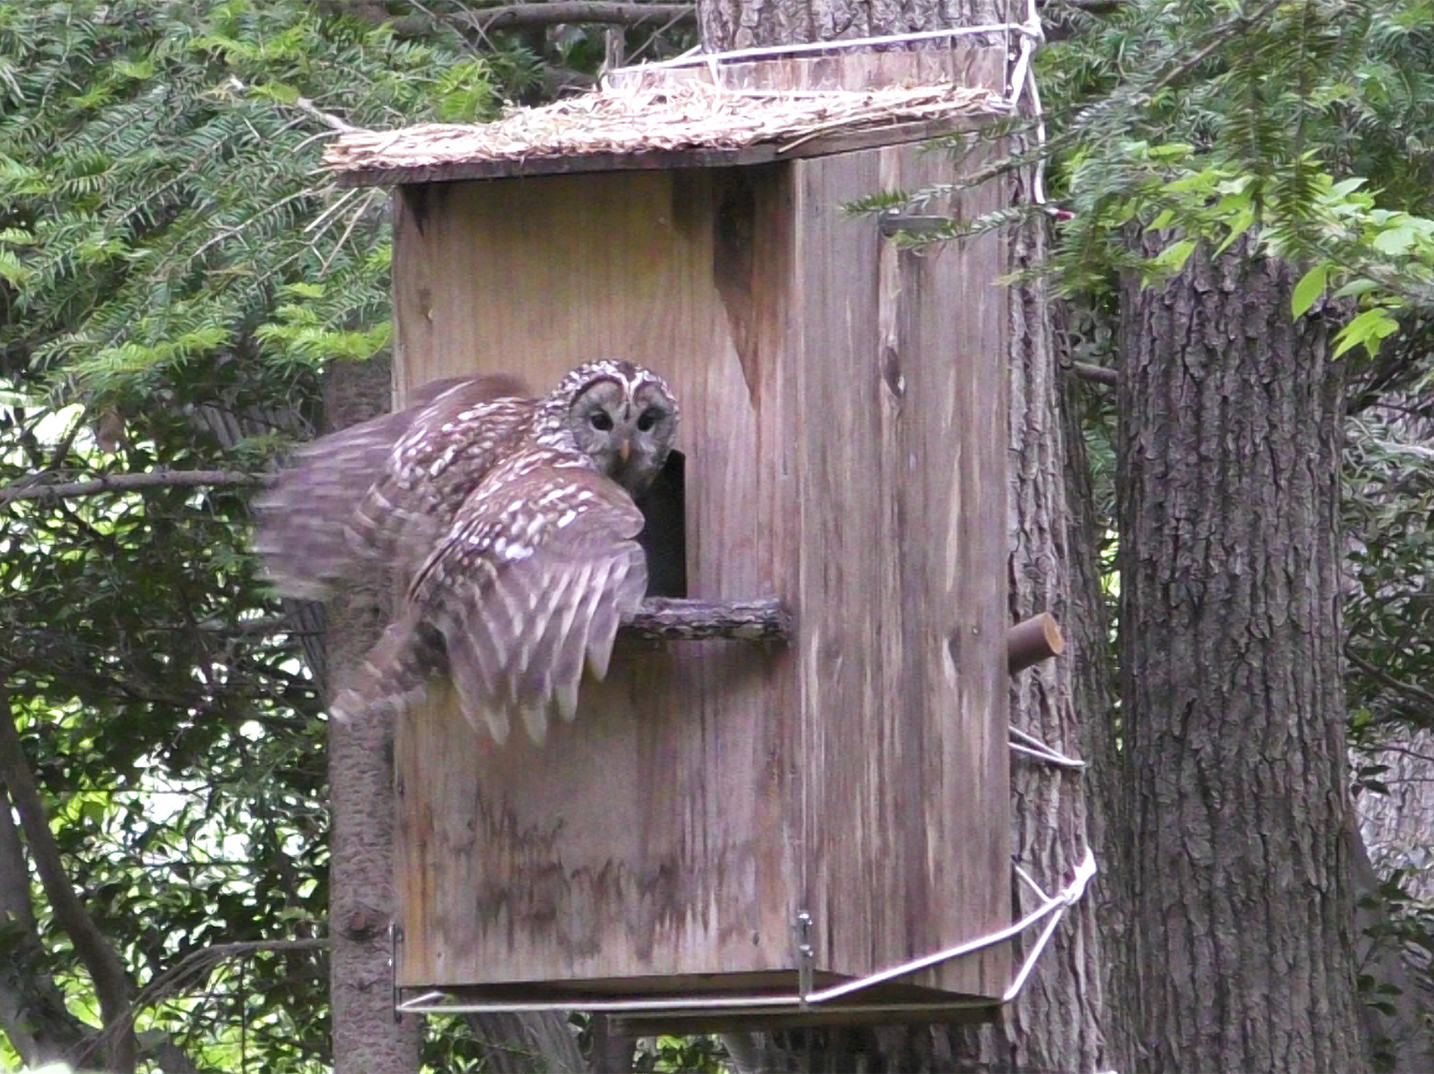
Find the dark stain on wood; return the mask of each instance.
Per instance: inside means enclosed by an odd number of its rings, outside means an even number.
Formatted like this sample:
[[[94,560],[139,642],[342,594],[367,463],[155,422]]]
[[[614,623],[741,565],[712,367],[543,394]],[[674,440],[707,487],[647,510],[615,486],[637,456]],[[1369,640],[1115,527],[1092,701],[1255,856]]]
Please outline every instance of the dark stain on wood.
[[[425,232],[429,214],[428,209],[429,197],[433,187],[426,185],[408,185],[399,188],[400,203],[403,211],[411,219],[420,236]]]
[[[756,361],[753,289],[754,232],[756,227],[756,200],[749,177],[744,169],[730,169],[720,173],[714,192],[715,208],[713,215],[713,278],[721,298],[748,390],[756,405],[756,380],[752,372]]]

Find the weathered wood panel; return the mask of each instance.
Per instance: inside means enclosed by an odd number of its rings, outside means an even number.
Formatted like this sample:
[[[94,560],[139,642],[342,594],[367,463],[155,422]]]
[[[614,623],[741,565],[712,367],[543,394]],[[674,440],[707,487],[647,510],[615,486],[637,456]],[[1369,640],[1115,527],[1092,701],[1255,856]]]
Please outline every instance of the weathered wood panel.
[[[846,216],[839,206],[879,189],[915,189],[940,179],[945,160],[914,147],[895,147],[795,163],[798,310],[803,329],[799,359],[801,568],[796,603],[799,625],[808,906],[815,920],[819,967],[854,977],[959,943],[1009,924],[1008,792],[1005,735],[1005,376],[999,343],[1005,319],[1004,292],[993,284],[1003,268],[998,236],[913,253],[880,236],[874,219]],[[1004,949],[923,975],[919,982],[961,992],[1000,993],[1008,962]],[[962,211],[996,208],[993,192],[968,197]]]
[[[794,855],[784,840],[785,786],[792,773],[780,679],[786,651],[714,640],[634,650],[616,660],[607,684],[585,687],[577,723],[556,728],[541,751],[517,739],[496,751],[442,704],[403,723],[397,741],[401,804],[399,876],[406,933],[398,974],[403,984],[528,980],[772,969],[792,964],[788,928]],[[680,442],[686,453],[688,596],[748,598],[782,593],[791,550],[779,548],[782,486],[792,478],[755,462],[787,451],[793,432],[781,415],[775,362],[758,342],[759,294],[777,290],[755,280],[782,263],[766,249],[781,236],[773,217],[776,173],[759,170],[737,182],[731,173],[660,173],[571,177],[416,188],[398,200],[395,298],[403,387],[457,373],[505,368],[546,387],[574,364],[602,355],[648,363],[669,378],[684,408]]]
[[[584,686],[578,720],[537,749],[518,737],[496,750],[441,701],[400,724],[397,739],[401,986],[539,983],[598,991],[795,987],[792,922],[798,909],[814,915],[818,979],[868,973],[1002,927],[1010,915],[1005,734],[1004,294],[995,285],[1003,250],[994,236],[915,255],[880,236],[875,219],[847,216],[841,204],[885,186],[912,188],[943,176],[944,158],[910,145],[756,168],[547,177],[409,188],[396,200],[395,305],[400,390],[443,375],[514,370],[545,387],[576,363],[604,354],[648,363],[668,377],[683,405],[688,596],[709,600],[780,596],[795,614],[792,649],[719,641],[628,647],[604,684]],[[1002,950],[922,975],[913,983],[990,997],[1005,988],[1009,958]],[[971,213],[997,207],[986,193],[967,197]]]

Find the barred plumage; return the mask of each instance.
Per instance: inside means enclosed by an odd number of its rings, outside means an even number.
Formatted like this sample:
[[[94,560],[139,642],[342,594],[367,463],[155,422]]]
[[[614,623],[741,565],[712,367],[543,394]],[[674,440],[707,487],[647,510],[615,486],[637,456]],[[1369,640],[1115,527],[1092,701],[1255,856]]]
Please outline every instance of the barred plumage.
[[[632,497],[648,487],[664,463],[677,430],[677,408],[663,379],[632,363],[605,361],[580,366],[544,399],[527,398],[510,378],[480,378],[432,387],[418,405],[316,441],[257,504],[261,530],[257,542],[276,588],[287,595],[326,596],[336,584],[382,566],[396,571],[408,594],[399,615],[330,708],[335,719],[374,706],[403,709],[436,673],[451,677],[467,717],[501,743],[518,715],[535,741],[543,741],[550,705],[571,720],[585,661],[598,678],[605,674],[619,620],[637,607],[646,590],[646,562],[636,539],[644,521]]]

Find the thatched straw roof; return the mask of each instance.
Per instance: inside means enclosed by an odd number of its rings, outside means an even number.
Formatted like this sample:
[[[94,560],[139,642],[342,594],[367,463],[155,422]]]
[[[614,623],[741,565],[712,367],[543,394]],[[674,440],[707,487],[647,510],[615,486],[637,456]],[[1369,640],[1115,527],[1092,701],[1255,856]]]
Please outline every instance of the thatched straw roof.
[[[671,81],[664,84],[601,90],[538,108],[514,109],[497,121],[484,124],[427,124],[386,132],[347,132],[328,147],[324,161],[348,182],[365,185],[524,173],[754,162],[807,154],[799,148],[847,136],[844,143],[826,151],[855,147],[850,136],[866,134],[865,145],[927,137],[966,118],[1003,113],[1004,100],[987,89],[945,83],[865,89],[734,89],[696,81]]]

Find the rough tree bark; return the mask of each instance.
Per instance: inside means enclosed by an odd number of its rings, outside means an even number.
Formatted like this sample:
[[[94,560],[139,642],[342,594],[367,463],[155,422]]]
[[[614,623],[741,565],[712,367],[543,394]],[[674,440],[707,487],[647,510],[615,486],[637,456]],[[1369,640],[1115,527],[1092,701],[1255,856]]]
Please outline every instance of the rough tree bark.
[[[1024,288],[1011,304],[1010,480],[1011,610],[1013,622],[1044,610],[1055,613],[1067,634],[1067,654],[1013,680],[1012,719],[1059,750],[1078,756],[1086,746],[1082,723],[1107,717],[1105,638],[1099,603],[1083,580],[1097,578],[1094,562],[1074,570],[1072,553],[1093,557],[1093,539],[1072,526],[1066,483],[1068,462],[1085,465],[1080,449],[1069,459],[1062,427],[1048,296],[1040,283]],[[1003,1023],[964,1033],[946,1026],[810,1032],[734,1041],[740,1064],[749,1069],[821,1071],[1096,1070],[1111,1065],[1102,1029],[1105,1012],[1102,942],[1090,900],[1072,909]],[[1026,4],[978,0],[941,4],[918,0],[876,6],[841,0],[703,0],[698,9],[705,49],[710,50],[1025,20]],[[1014,846],[1019,861],[1050,890],[1067,883],[1089,844],[1090,802],[1082,773],[1015,760],[1013,764]],[[1013,266],[1034,263],[1044,255],[1045,224],[1036,222],[1011,234]],[[1011,193],[1017,202],[1029,200],[1029,175],[1017,176]],[[1012,913],[1029,908],[1029,893],[1016,891]]]
[[[45,970],[46,954],[38,937],[38,926],[32,902],[31,877],[20,833],[12,817],[12,806],[6,786],[0,781],[0,921],[3,925],[3,938],[0,942],[0,1028],[25,1065],[38,1066],[73,1058],[85,1038],[81,1027],[66,1008],[65,997]],[[9,719],[7,711],[0,718]]]
[[[1022,286],[1013,297],[1010,353],[1010,454],[1011,614],[1016,619],[1047,609],[1064,625],[1067,653],[1012,679],[1012,722],[1061,751],[1096,764],[1104,755],[1103,727],[1108,718],[1108,647],[1088,512],[1079,509],[1086,461],[1080,437],[1066,438],[1052,329],[1051,298],[1041,281]],[[1108,1016],[1103,933],[1096,915],[1098,884],[1068,914],[1004,1022],[972,1034],[961,1054],[973,1068],[988,1071],[1094,1071],[1110,1068],[1114,1061],[1106,1039]],[[1102,826],[1089,772],[1051,767],[1015,754],[1012,773],[1014,850],[1018,861],[1050,890],[1067,881],[1090,845],[1105,868],[1105,848],[1093,838]],[[1011,233],[1012,267],[1032,267],[1045,259],[1047,235],[1044,221],[1035,221]],[[1029,203],[1028,175],[1015,178],[1015,203]],[[1028,891],[1019,889],[1018,914],[1033,908]]]
[[[953,26],[1025,21],[1026,0],[1010,4],[1010,19],[1001,0],[906,0],[881,4],[860,3],[853,0],[698,0],[698,22],[705,51],[712,51],[904,33]]]
[[[1123,951],[1128,933],[1128,823],[1123,811],[1122,746],[1112,702],[1115,670],[1099,548],[1105,522],[1098,511],[1091,464],[1086,452],[1085,425],[1090,408],[1104,403],[1093,396],[1110,393],[1109,384],[1099,386],[1073,371],[1072,340],[1065,328],[1071,308],[1063,301],[1053,305],[1057,328],[1057,352],[1065,372],[1061,395],[1069,515],[1067,557],[1070,568],[1070,596],[1076,610],[1067,631],[1074,650],[1072,667],[1075,710],[1082,728],[1082,758],[1090,765],[1085,786],[1089,842],[1096,850],[1100,871],[1093,881],[1088,897],[1097,919],[1102,954]],[[1129,1013],[1133,1003],[1125,958],[1101,956],[1106,1016],[1100,1020],[1105,1042],[1105,1067],[1116,1070],[1132,1070]]]
[[[1358,1071],[1369,1069],[1356,996],[1344,702],[1340,652],[1338,531],[1340,367],[1328,359],[1332,322],[1317,316],[1290,321],[1291,270],[1235,251],[1213,261],[1199,253],[1166,285],[1145,290],[1130,280],[1122,295],[1119,463],[1122,683],[1130,795],[1132,930],[1140,1069]]]
[[[392,729],[381,715],[329,726],[329,772],[332,821],[330,891],[331,993],[335,1074],[409,1074],[418,1069],[422,1019],[412,1016],[394,1020],[389,930],[394,910],[393,853]],[[345,593],[328,609],[326,643],[331,688],[356,664],[380,633],[390,598],[385,580],[375,579],[371,585]],[[391,387],[388,363],[339,365],[327,376],[324,388],[324,411],[327,428],[334,431],[390,410]]]

